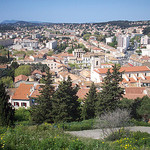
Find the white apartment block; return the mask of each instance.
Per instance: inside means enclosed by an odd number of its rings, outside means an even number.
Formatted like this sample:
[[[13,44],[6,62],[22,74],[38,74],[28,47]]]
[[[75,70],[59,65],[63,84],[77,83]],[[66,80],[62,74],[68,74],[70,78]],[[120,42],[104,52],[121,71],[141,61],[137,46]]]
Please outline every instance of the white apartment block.
[[[150,44],[150,38],[146,35],[144,36],[142,36],[141,39],[141,44],[144,45]]]
[[[55,49],[57,46],[57,41],[55,40],[51,41],[50,40],[47,44],[46,42],[46,48],[51,49]]]
[[[129,45],[130,39],[129,35],[118,35],[117,39],[118,45],[117,49],[120,49],[120,52],[125,52],[127,49]]]
[[[106,38],[106,44],[114,42],[113,41],[113,37],[110,37]]]

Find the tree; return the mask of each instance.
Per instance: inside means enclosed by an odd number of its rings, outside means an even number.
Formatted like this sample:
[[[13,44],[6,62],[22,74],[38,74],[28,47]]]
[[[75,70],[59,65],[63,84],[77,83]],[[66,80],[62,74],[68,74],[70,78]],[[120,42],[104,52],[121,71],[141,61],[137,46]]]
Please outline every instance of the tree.
[[[31,111],[32,121],[39,124],[45,122],[53,122],[52,113],[52,96],[54,92],[54,86],[52,86],[52,75],[48,72],[46,76],[43,80],[44,80],[45,84],[46,85],[42,86],[41,95],[37,98],[36,103],[37,101],[37,105],[33,105],[31,108]]]
[[[150,98],[148,96],[144,96],[141,100],[141,105],[138,109],[138,111],[137,109],[138,114],[142,116],[145,122],[148,122],[150,118]]]
[[[86,95],[86,98],[84,99],[85,103],[83,107],[83,109],[82,113],[83,119],[90,119],[95,117],[96,115],[96,109],[97,95],[96,87],[95,86],[93,82],[92,84],[89,91]]]
[[[119,102],[122,97],[123,93],[124,95],[124,90],[119,85],[119,81],[120,83],[123,79],[122,78],[122,72],[119,72],[120,66],[114,65],[112,70],[112,74],[110,71],[110,69],[109,68],[106,74],[106,78],[105,76],[104,81],[103,83],[101,93],[100,91],[98,95],[97,110],[97,114],[100,115],[104,113],[105,112],[107,112],[115,110],[118,106]]]
[[[20,75],[24,75],[29,76],[31,73],[31,66],[29,65],[21,65],[23,66],[19,66],[15,71],[15,77]]]
[[[9,97],[6,92],[4,84],[0,82],[0,126],[9,126],[13,125],[14,119],[14,110],[11,105],[8,101],[9,101]]]
[[[13,78],[8,76],[4,76],[6,77],[2,77],[0,81],[3,83],[4,83],[4,85],[8,88],[12,88],[13,86]]]
[[[53,112],[54,122],[69,122],[78,120],[80,117],[80,111],[79,106],[80,108],[80,103],[76,100],[78,100],[78,96],[76,96],[77,92],[79,88],[77,85],[74,87],[72,87],[72,82],[70,77],[69,76],[67,80],[64,80],[60,83],[58,88],[55,93],[53,97]]]

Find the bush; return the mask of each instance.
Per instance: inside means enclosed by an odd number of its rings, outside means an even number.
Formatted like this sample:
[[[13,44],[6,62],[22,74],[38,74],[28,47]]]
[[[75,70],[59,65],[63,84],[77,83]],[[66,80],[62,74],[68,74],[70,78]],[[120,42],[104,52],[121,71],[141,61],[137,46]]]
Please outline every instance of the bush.
[[[130,116],[130,111],[125,109],[117,109],[112,112],[109,112],[105,113],[99,117],[96,121],[95,127],[102,129],[103,133],[103,136],[106,137],[110,134],[112,134],[118,130],[118,128],[121,128],[127,126],[129,122]]]
[[[88,130],[93,128],[94,120],[95,119],[91,119],[87,120],[84,120],[80,122],[75,122],[67,123],[63,123],[59,125],[60,127],[67,131],[75,131]]]
[[[139,126],[146,126],[150,127],[150,123],[144,122],[145,121],[140,121],[133,119],[131,119],[130,122],[132,125]]]
[[[116,150],[118,146],[122,149],[130,149],[128,150],[132,149],[130,150],[135,149],[140,149],[138,150],[144,149],[142,150],[149,149],[150,147],[150,134],[138,131],[136,132],[131,132],[124,130],[121,131],[122,134],[118,134],[119,131],[115,132],[112,136],[112,134],[108,136],[105,140],[109,140],[114,141],[113,144],[113,145]],[[114,140],[114,135],[116,135],[116,137]]]
[[[29,109],[21,108],[17,109],[15,111],[15,120],[18,121],[29,121],[30,119],[30,114]]]
[[[130,131],[126,129],[126,131],[124,128],[120,129],[117,131],[111,134],[107,137],[104,139],[110,141],[120,140],[121,138],[125,138],[129,137],[131,133],[130,132]]]

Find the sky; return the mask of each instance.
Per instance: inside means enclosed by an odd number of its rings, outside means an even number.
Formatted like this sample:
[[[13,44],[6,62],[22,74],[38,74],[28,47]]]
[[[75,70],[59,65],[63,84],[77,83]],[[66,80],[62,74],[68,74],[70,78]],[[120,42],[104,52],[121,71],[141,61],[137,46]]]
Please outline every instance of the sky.
[[[150,0],[0,0],[0,23],[4,20],[12,20],[35,21],[39,21],[57,23],[83,23],[102,22],[118,20],[128,20],[132,21],[145,20],[150,20]]]

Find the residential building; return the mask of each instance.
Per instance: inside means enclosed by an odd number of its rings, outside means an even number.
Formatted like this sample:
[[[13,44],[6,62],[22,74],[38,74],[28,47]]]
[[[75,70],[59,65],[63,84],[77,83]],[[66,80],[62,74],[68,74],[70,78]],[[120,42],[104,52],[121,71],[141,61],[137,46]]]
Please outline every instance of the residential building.
[[[137,66],[133,67],[121,67],[119,71],[124,73],[122,74],[123,82],[122,80],[121,85],[126,86],[124,87],[132,86],[136,87],[140,87],[141,85],[140,81],[143,80],[147,80],[150,76],[150,68],[146,66]],[[103,82],[104,78],[105,77],[108,70],[108,68],[98,68],[94,69],[91,73],[91,81],[95,82],[96,83]],[[109,70],[112,72],[112,69]]]
[[[119,48],[120,52],[125,52],[127,49],[129,45],[130,40],[129,35],[118,35],[117,38],[118,45],[117,48],[118,50]]]
[[[50,40],[47,44],[46,42],[46,48],[51,49],[55,49],[57,46],[57,41],[55,40],[51,41]]]

